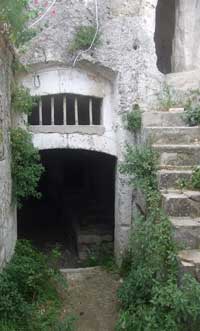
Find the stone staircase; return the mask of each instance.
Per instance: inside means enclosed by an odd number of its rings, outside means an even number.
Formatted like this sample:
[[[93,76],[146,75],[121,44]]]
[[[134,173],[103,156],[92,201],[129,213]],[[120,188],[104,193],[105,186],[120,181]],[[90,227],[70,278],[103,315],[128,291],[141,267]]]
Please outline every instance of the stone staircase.
[[[190,179],[194,166],[200,165],[200,127],[187,127],[182,118],[182,112],[175,110],[168,112],[155,112],[143,114],[143,136],[146,141],[150,141],[159,155],[160,167],[158,174],[159,187],[162,195],[162,204],[171,221],[174,231],[174,236],[177,241],[185,249],[178,253],[179,255],[182,272],[192,272],[196,278],[200,281],[200,192],[194,191],[182,190],[178,184],[182,180],[186,180]]]

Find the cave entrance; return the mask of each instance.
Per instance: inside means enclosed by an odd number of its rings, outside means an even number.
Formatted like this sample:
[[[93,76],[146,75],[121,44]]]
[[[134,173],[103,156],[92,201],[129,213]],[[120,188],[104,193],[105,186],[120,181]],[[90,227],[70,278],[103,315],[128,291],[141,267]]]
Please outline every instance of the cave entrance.
[[[175,16],[176,0],[158,0],[156,11],[156,22],[155,37],[154,35],[156,49],[157,59],[157,66],[160,72],[167,74],[172,72],[172,66],[173,46],[173,42],[175,30]]]
[[[94,254],[96,249],[106,244],[109,250],[113,248],[114,234],[114,212],[115,190],[115,172],[116,158],[106,154],[97,152],[82,150],[68,150],[44,150],[40,152],[42,163],[45,168],[45,172],[42,177],[39,184],[39,190],[42,194],[42,198],[39,200],[31,198],[25,201],[21,210],[18,211],[18,238],[31,240],[33,244],[46,253],[53,248],[58,247],[62,253],[61,267],[75,267],[87,259],[89,254]]]

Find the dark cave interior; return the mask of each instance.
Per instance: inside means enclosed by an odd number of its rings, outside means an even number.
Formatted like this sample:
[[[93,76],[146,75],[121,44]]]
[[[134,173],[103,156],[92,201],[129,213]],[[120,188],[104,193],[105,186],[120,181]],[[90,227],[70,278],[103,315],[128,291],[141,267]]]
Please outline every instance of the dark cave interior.
[[[80,258],[82,247],[85,245],[90,246],[94,241],[99,242],[110,239],[113,244],[114,236],[114,212],[115,190],[115,169],[116,161],[115,157],[102,153],[83,150],[78,150],[56,149],[54,150],[44,150],[40,152],[42,164],[44,165],[45,171],[39,183],[39,190],[42,194],[42,198],[39,200],[31,198],[25,201],[22,208],[18,212],[18,238],[31,240],[35,246],[43,251],[47,251],[55,247],[61,248],[64,255],[61,266],[74,266],[74,256],[76,260]]]

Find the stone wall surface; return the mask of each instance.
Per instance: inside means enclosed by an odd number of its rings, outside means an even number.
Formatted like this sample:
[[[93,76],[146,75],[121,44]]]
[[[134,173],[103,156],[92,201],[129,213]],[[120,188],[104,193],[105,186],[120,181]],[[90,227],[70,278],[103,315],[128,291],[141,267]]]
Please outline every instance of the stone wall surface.
[[[200,22],[200,4],[199,0],[176,0],[176,16],[175,35],[174,39],[172,64],[173,64],[173,72],[179,72],[191,70],[198,69],[200,68],[200,47],[198,41],[200,37],[200,28],[199,30]]]
[[[136,142],[130,133],[125,129],[122,116],[131,110],[134,103],[139,103],[142,109],[151,110],[157,99],[157,95],[161,88],[164,78],[157,68],[154,38],[155,28],[155,19],[157,0],[136,0],[132,1],[116,0],[104,0],[98,1],[98,10],[99,30],[101,37],[101,44],[88,52],[80,53],[74,66],[74,61],[78,53],[71,53],[70,49],[76,31],[80,26],[96,24],[96,4],[95,0],[58,0],[56,4],[54,14],[49,13],[40,23],[41,32],[32,40],[26,52],[22,57],[23,63],[31,65],[32,71],[28,76],[22,79],[25,85],[31,88],[31,93],[38,95],[43,89],[44,94],[52,93],[52,86],[56,79],[52,79],[51,83],[43,85],[43,68],[54,71],[56,67],[71,68],[72,72],[79,70],[93,72],[96,81],[106,79],[110,89],[111,103],[105,110],[108,114],[105,121],[105,133],[100,137],[96,136],[91,137],[75,134],[62,135],[57,133],[47,134],[34,134],[34,144],[40,148],[59,148],[59,140],[61,143],[60,148],[84,148],[88,146],[88,149],[100,151],[117,156],[118,166],[123,160],[124,150],[127,142],[132,144]],[[122,176],[117,168],[116,174],[115,217],[115,246],[117,255],[121,254],[128,240],[128,235],[131,224],[132,207],[134,203],[133,193],[126,179]],[[34,73],[40,75],[42,85],[38,88],[34,86]],[[109,116],[113,120],[109,125]],[[80,88],[77,83],[77,94]],[[64,93],[69,92],[66,87]]]
[[[15,245],[17,232],[16,227],[16,221],[15,208],[12,204],[12,199],[11,192],[12,188],[11,179],[11,165],[10,152],[9,133],[9,129],[11,125],[10,110],[10,96],[11,68],[11,55],[3,39],[2,40],[0,36],[0,268],[8,261],[12,254]]]
[[[199,85],[200,48],[197,42],[199,38],[200,12],[200,0],[176,0],[175,25],[172,58],[172,72],[189,72],[170,74],[166,76],[160,73],[157,67],[157,58],[155,48],[156,37],[155,33],[157,0],[57,0],[54,10],[50,12],[39,22],[37,35],[28,44],[22,54],[21,59],[23,63],[29,65],[29,72],[19,77],[25,86],[29,87],[33,95],[43,95],[59,93],[69,93],[89,95],[103,98],[103,108],[104,122],[100,132],[70,132],[43,132],[41,127],[33,133],[33,143],[40,149],[66,148],[94,150],[116,156],[117,161],[115,205],[115,245],[117,256],[121,254],[128,241],[128,235],[137,202],[134,193],[127,180],[119,171],[119,165],[123,160],[126,143],[135,144],[139,141],[125,129],[123,115],[132,110],[133,104],[139,104],[142,110],[153,111],[159,101],[158,96],[162,89],[165,81],[176,89],[185,91],[190,87]],[[12,252],[16,237],[16,223],[15,210],[11,208],[11,190],[10,157],[8,134],[8,129],[10,125],[9,98],[9,81],[10,77],[9,64],[10,55],[1,42],[0,45],[0,191],[0,255],[0,263],[8,259]],[[99,24],[100,44],[87,52],[72,52],[71,48],[77,29],[82,26],[96,24],[97,18]],[[162,38],[167,38],[167,19],[162,26],[161,45],[157,47],[158,51],[162,44]],[[172,49],[171,41],[172,35],[169,39],[169,45]],[[170,55],[166,60],[170,63]]]

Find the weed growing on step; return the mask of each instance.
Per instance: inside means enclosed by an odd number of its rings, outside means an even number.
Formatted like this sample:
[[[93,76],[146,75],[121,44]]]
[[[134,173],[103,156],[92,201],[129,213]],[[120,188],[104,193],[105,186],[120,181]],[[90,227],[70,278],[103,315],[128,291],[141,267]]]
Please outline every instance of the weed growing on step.
[[[165,83],[162,91],[159,95],[158,98],[159,106],[159,110],[166,111],[167,111],[171,108],[176,107],[181,104],[176,92],[173,88],[166,84]]]
[[[23,199],[26,199],[31,196],[36,198],[40,198],[40,194],[37,190],[38,183],[44,169],[40,162],[40,157],[39,152],[33,145],[32,141],[31,134],[21,128],[11,129],[10,137],[11,139],[11,155],[12,157],[11,168],[13,184],[13,198],[17,203],[18,207],[21,207]]]
[[[183,116],[183,118],[185,121],[189,126],[193,126],[200,125],[200,104],[199,106],[200,98],[200,90],[198,89],[194,90],[192,90],[188,92],[188,97],[186,101],[184,106],[185,110],[185,112]]]
[[[128,147],[125,157],[125,161],[121,169],[123,173],[130,176],[131,183],[139,189],[144,195],[146,202],[146,212],[142,215],[138,215],[134,221],[127,257],[122,265],[123,266],[124,282],[118,292],[118,296],[121,303],[121,310],[119,319],[116,328],[117,331],[161,331],[189,331],[195,331],[200,330],[200,284],[190,275],[185,275],[180,278],[178,269],[177,250],[170,221],[161,208],[161,198],[157,188],[157,182],[156,171],[158,167],[157,155],[150,146],[142,146],[136,148]]]
[[[193,169],[192,175],[190,179],[182,179],[177,181],[177,187],[182,190],[200,190],[200,167],[197,167]]]
[[[124,119],[126,128],[131,132],[134,133],[141,129],[142,123],[142,113],[138,104],[135,104],[130,112],[126,115]]]
[[[59,293],[66,288],[66,284],[59,271],[54,268],[54,267],[45,256],[32,247],[28,241],[18,241],[14,254],[11,260],[0,275],[0,331],[70,331],[74,330],[73,326],[74,320],[71,315],[61,319],[60,316],[62,305],[62,301]]]
[[[70,50],[72,53],[79,50],[84,50],[88,49],[91,45],[94,39],[96,32],[96,27],[94,26],[80,26],[76,32],[73,40],[70,47]],[[100,43],[100,34],[98,33],[94,42],[93,47],[96,46],[98,46]]]
[[[200,167],[196,167],[198,168],[195,168],[192,174],[191,183],[192,188],[198,190],[200,190]]]
[[[115,262],[113,251],[113,244],[107,243],[102,243],[95,246],[88,251],[88,255],[87,259],[83,262],[84,267],[91,267],[100,266],[108,271],[114,272],[119,270]]]

